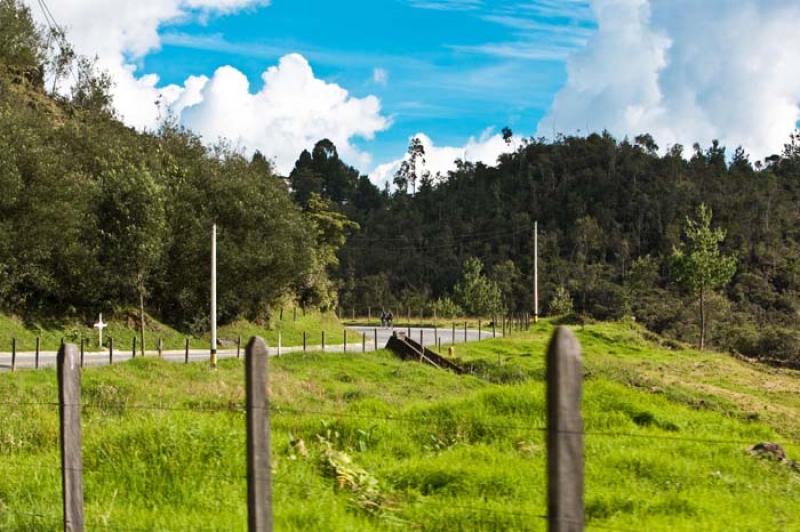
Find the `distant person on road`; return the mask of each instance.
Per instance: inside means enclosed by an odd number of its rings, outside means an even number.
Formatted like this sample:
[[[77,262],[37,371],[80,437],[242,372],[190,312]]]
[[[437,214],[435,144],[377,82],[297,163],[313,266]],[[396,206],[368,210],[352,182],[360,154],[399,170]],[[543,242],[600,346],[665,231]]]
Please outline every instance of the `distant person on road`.
[[[381,327],[383,327],[385,326],[386,318],[386,312],[383,310],[382,309],[380,316]]]
[[[390,311],[387,313],[386,322],[387,322],[386,326],[388,327],[392,327],[393,323],[393,314],[390,309]]]

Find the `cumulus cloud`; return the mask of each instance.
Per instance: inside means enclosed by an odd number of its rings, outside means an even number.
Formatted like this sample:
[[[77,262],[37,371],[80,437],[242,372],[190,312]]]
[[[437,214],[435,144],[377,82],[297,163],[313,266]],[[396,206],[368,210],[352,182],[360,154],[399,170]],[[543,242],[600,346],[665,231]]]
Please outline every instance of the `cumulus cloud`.
[[[189,76],[182,85],[160,85],[157,74],[141,72],[136,62],[162,45],[159,30],[162,25],[229,13],[270,4],[268,0],[70,0],[69,6],[56,4],[51,8],[56,19],[66,30],[78,53],[98,58],[98,66],[110,74],[114,82],[112,93],[115,108],[125,123],[139,129],[155,129],[167,112],[171,112],[185,125],[211,143],[225,137],[250,153],[257,149],[274,160],[279,171],[287,174],[300,152],[322,138],[330,138],[353,165],[365,168],[371,164],[370,156],[353,145],[353,137],[372,139],[375,133],[388,127],[390,121],[381,115],[379,100],[373,96],[354,98],[342,87],[316,78],[308,62],[298,54],[285,55],[276,66],[269,67],[262,75],[264,86],[257,92],[251,92],[249,82],[243,73],[230,66],[222,66],[210,77],[203,75]],[[389,75],[384,69],[375,69],[375,83],[386,83]]]
[[[239,10],[268,4],[270,0],[138,0],[134,2],[123,0],[72,0],[63,3],[51,2],[50,9],[57,22],[67,30],[69,38],[78,53],[91,57],[97,57],[99,67],[110,74],[114,82],[112,92],[115,108],[126,123],[139,129],[156,127],[161,111],[157,103],[163,89],[158,87],[159,77],[155,74],[141,73],[136,63],[148,53],[159,48],[161,43],[158,31],[162,25],[191,19],[231,13]],[[46,23],[41,10],[33,9],[34,15],[40,17],[40,23]]]
[[[300,54],[288,54],[262,74],[263,88],[257,92],[251,92],[249,82],[245,75],[233,67],[225,66],[218,69],[211,78],[199,77],[189,78],[183,90],[171,90],[169,105],[185,125],[209,141],[224,137],[252,151],[258,149],[275,160],[277,169],[284,174],[289,172],[301,149],[312,147],[316,141],[326,137],[335,143],[343,157],[358,167],[368,167],[371,162],[369,155],[359,150],[352,142],[353,136],[371,140],[375,133],[389,127],[389,120],[381,115],[380,102],[376,97],[355,98],[340,86],[316,78],[309,63]]]
[[[608,130],[618,136],[651,133],[662,146],[676,143],[708,145],[715,138],[730,147],[741,145],[758,159],[779,151],[800,118],[800,34],[800,5],[794,0],[743,0],[733,3],[725,0],[591,0],[598,28],[584,49],[571,57],[567,63],[568,80],[556,96],[549,112],[539,123],[537,135],[550,136],[555,132],[574,133],[577,129]]]
[[[459,159],[474,163],[480,162],[489,166],[495,166],[501,154],[514,151],[520,146],[520,141],[513,137],[509,144],[503,139],[501,134],[495,134],[493,128],[486,128],[479,137],[470,137],[464,146],[436,146],[430,137],[423,133],[418,133],[411,138],[419,138],[425,150],[425,162],[424,169],[434,175],[439,174],[446,176],[448,172],[456,169],[455,161]],[[383,187],[386,182],[392,183],[393,178],[403,161],[407,159],[409,155],[405,157],[377,166],[369,176],[371,181],[379,187]]]

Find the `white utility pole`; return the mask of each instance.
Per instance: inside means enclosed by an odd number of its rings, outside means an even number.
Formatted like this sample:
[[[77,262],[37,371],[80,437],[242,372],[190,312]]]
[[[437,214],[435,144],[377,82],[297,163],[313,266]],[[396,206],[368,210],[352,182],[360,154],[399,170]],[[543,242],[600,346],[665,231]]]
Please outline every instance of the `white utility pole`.
[[[212,224],[211,252],[211,299],[210,320],[211,334],[210,357],[210,364],[212,368],[216,368],[217,364],[217,292],[216,269],[216,224]]]
[[[534,226],[534,323],[538,323],[539,311],[538,277],[538,221],[534,221]]]

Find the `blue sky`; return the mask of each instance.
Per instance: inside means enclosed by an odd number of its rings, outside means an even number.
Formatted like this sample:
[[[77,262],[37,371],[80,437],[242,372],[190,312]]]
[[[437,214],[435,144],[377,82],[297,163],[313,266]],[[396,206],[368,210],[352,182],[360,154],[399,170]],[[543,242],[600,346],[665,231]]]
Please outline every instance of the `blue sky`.
[[[428,171],[446,173],[457,157],[493,165],[500,153],[513,149],[496,133],[507,125],[520,137],[607,131],[620,139],[650,132],[663,150],[676,144],[708,146],[716,138],[731,151],[741,145],[756,161],[781,150],[800,119],[800,3],[795,0],[375,0],[71,0],[49,3],[56,20],[65,27],[79,54],[98,57],[98,66],[112,75],[114,105],[120,118],[137,129],[154,129],[170,113],[210,144],[224,138],[247,154],[257,149],[273,160],[279,172],[288,173],[300,152],[325,136],[335,142],[344,159],[368,174],[378,184],[390,179],[401,163],[410,136],[419,135],[425,147]],[[37,2],[26,0],[44,25]]]
[[[373,154],[373,165],[395,159],[404,151],[410,136],[423,131],[441,145],[461,145],[487,128],[509,126],[521,134],[531,136],[565,78],[564,61],[568,52],[582,44],[593,25],[586,9],[545,11],[549,3],[529,3],[527,11],[508,2],[365,0],[348,2],[273,0],[269,6],[253,8],[227,16],[213,16],[204,23],[168,24],[160,28],[162,48],[140,60],[143,71],[159,73],[163,83],[182,83],[186,77],[200,73],[210,75],[221,65],[232,65],[249,77],[252,92],[261,88],[260,74],[287,53],[298,52],[309,61],[317,77],[341,86],[358,98],[373,94],[381,99],[383,113],[392,119],[392,127],[376,134],[374,140],[353,139],[356,146]],[[386,72],[386,82],[380,83],[373,79],[375,68]],[[506,47],[498,50],[483,50],[490,45]]]

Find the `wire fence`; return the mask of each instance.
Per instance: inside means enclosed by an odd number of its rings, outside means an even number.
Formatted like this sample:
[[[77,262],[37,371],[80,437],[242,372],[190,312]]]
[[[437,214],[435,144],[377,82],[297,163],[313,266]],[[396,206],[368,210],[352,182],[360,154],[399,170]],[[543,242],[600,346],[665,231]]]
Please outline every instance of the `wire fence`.
[[[542,423],[542,416],[511,415],[509,421],[491,421],[480,417],[409,412],[399,415],[352,411],[340,409],[298,407],[274,400],[270,406],[270,414],[273,418],[273,429],[280,427],[291,438],[304,429],[315,431],[301,419],[338,420],[352,420],[357,422],[403,424],[430,430],[452,429],[539,434],[547,440],[579,436],[581,444],[581,465],[583,460],[583,438],[643,439],[673,443],[682,442],[715,445],[751,446],[754,442],[743,439],[713,437],[689,434],[669,434],[645,432],[582,429],[566,429],[550,422]],[[147,402],[84,400],[66,405],[80,410],[104,412],[108,410],[160,413],[188,413],[192,415],[241,415],[260,408],[257,404],[231,400],[214,404],[172,404],[166,399]],[[570,516],[510,510],[488,506],[460,505],[447,501],[447,508],[496,517],[494,522],[500,523],[507,518],[554,520],[571,524],[583,523],[582,509],[580,519],[573,523]],[[63,462],[55,464],[19,462],[11,464],[7,461],[0,466],[0,470],[16,471],[20,469],[50,472],[108,474],[108,467],[85,466],[71,467]],[[206,479],[249,484],[252,480],[251,474],[203,471],[197,474],[186,474],[186,480],[201,480]],[[20,401],[0,401],[0,406],[13,411],[26,408],[50,408],[62,411],[65,407],[65,401]],[[0,506],[0,518],[5,514],[18,516],[22,519],[46,520],[56,522],[62,519],[62,515]],[[94,528],[138,530],[129,526],[117,527],[102,518],[89,521]],[[293,485],[308,488],[301,480],[276,476],[270,482],[277,485]],[[614,530],[626,530],[589,521],[587,527]],[[780,445],[796,445],[796,442],[784,442]],[[706,477],[715,472],[711,471],[698,476]],[[335,482],[331,481],[331,489],[335,489]]]

